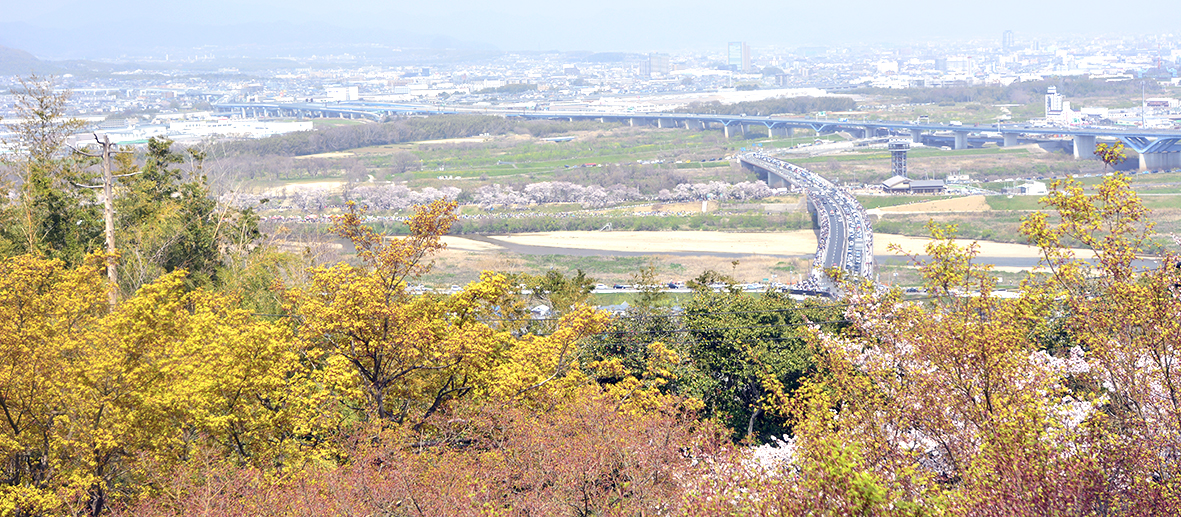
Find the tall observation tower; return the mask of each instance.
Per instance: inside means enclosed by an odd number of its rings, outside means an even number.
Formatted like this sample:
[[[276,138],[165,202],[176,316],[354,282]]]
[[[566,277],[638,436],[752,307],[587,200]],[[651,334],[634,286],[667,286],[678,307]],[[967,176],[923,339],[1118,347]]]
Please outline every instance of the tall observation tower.
[[[893,176],[908,177],[907,172],[907,153],[910,147],[910,141],[902,139],[897,139],[888,141],[888,148],[891,152]]]

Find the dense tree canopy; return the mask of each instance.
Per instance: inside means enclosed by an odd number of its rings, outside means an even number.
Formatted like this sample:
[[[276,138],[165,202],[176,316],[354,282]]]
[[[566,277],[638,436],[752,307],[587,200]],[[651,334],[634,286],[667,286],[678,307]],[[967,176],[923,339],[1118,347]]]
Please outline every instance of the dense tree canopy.
[[[0,456],[0,512],[13,515],[97,515],[111,510],[131,515],[239,514],[280,507],[294,513],[332,513],[326,507],[369,513],[541,513],[984,515],[1158,515],[1175,513],[1181,421],[1175,390],[1181,274],[1174,255],[1145,270],[1135,262],[1151,235],[1144,208],[1118,174],[1087,196],[1077,183],[1066,183],[1045,199],[1061,220],[1037,212],[1026,219],[1025,232],[1043,250],[1047,270],[1026,280],[1017,299],[996,296],[990,267],[976,264],[976,247],[956,245],[953,229],[937,226],[917,268],[928,283],[925,299],[849,283],[842,304],[803,303],[772,293],[757,296],[702,288],[683,308],[667,310],[659,298],[615,319],[582,305],[590,279],[554,273],[535,278],[488,274],[455,294],[411,296],[406,285],[426,270],[454,216],[455,204],[442,199],[419,209],[405,238],[390,239],[361,224],[362,212],[353,209],[337,219],[336,230],[355,244],[360,263],[311,268],[307,276],[279,279],[279,314],[253,315],[233,292],[188,284],[183,269],[160,275],[111,308],[106,302],[102,255],[90,255],[76,265],[27,253],[0,261]],[[523,286],[560,310],[557,318],[533,321],[526,314]],[[1069,239],[1093,249],[1095,260],[1083,261],[1062,244]]]
[[[1121,174],[1110,175],[1090,196],[1077,181],[1062,181],[1043,201],[1050,211],[1025,216],[1021,229],[1042,254],[1042,268],[1026,277],[1015,297],[997,294],[995,272],[978,261],[979,247],[958,245],[954,228],[930,224],[931,242],[913,259],[928,294],[915,298],[895,289],[838,279],[845,297],[839,302],[798,301],[779,293],[740,293],[726,274],[709,270],[694,280],[691,298],[675,303],[656,289],[652,268],[635,271],[636,304],[612,316],[588,306],[594,280],[581,271],[515,276],[492,272],[449,294],[415,294],[410,286],[427,273],[458,215],[450,195],[423,197],[398,238],[367,227],[364,209],[351,202],[333,221],[333,232],[352,243],[356,261],[320,264],[260,243],[256,214],[214,201],[202,173],[203,154],[153,138],[142,155],[119,155],[117,250],[123,286],[108,285],[90,190],[94,164],[64,147],[59,94],[36,79],[17,96],[27,115],[5,164],[13,193],[0,215],[0,515],[718,515],[1173,515],[1181,513],[1181,377],[1181,258],[1171,254],[1144,260],[1154,234],[1148,211]],[[531,195],[558,197],[567,185],[552,183]],[[536,319],[532,304],[545,304],[553,313]],[[106,295],[116,287],[125,293],[115,304]]]

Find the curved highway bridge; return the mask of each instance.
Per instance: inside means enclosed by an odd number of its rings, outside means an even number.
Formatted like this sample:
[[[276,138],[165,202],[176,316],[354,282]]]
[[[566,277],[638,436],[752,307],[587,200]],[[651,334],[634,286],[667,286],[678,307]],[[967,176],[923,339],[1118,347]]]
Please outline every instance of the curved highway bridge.
[[[815,211],[820,230],[818,248],[813,265],[812,279],[822,290],[830,287],[824,279],[823,269],[842,268],[850,274],[870,278],[873,273],[873,237],[871,228],[863,208],[851,194],[809,170],[791,164],[759,152],[740,154],[739,161],[744,168],[757,171],[773,188],[790,185],[805,191],[810,211]]]

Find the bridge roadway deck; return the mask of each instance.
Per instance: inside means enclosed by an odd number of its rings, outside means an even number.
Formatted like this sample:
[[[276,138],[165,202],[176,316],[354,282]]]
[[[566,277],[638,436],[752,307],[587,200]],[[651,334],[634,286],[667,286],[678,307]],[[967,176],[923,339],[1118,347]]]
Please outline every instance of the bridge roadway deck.
[[[458,105],[444,106],[434,104],[346,101],[341,102],[293,103],[229,103],[215,103],[213,108],[223,112],[258,112],[273,111],[340,114],[351,113],[377,119],[385,115],[402,114],[450,114],[465,113],[494,115],[535,119],[568,119],[583,120],[598,119],[625,122],[634,121],[665,121],[672,127],[678,122],[716,123],[727,127],[740,124],[774,128],[808,128],[821,132],[832,132],[842,129],[884,129],[898,132],[917,131],[934,131],[980,133],[1017,133],[1033,135],[1093,136],[1125,138],[1181,138],[1181,131],[1105,126],[1079,127],[1039,127],[1016,123],[980,125],[957,125],[880,120],[875,121],[820,118],[712,114],[706,113],[626,112],[565,111],[476,108]]]
[[[717,123],[726,126],[742,124],[775,128],[808,128],[824,133],[845,129],[886,129],[898,132],[921,131],[934,131],[980,133],[1016,133],[1036,135],[1095,136],[1125,138],[1181,138],[1181,131],[1108,126],[1068,127],[1033,126],[1028,124],[1016,123],[977,125],[964,124],[954,125],[939,123],[914,123],[905,121],[829,119],[769,116],[675,113],[617,113],[537,111],[500,112],[506,116],[541,119],[601,119],[617,121],[640,120],[687,121]]]
[[[873,251],[872,232],[862,207],[851,194],[811,171],[761,153],[756,152],[740,155],[739,160],[744,167],[761,171],[769,176],[773,175],[806,192],[811,208],[815,210],[820,228],[818,247],[813,266],[813,274],[817,281],[823,279],[822,270],[832,268],[842,268],[851,274],[870,278],[873,273]]]
[[[846,130],[859,132],[868,137],[885,131],[896,134],[908,134],[917,141],[924,132],[937,132],[954,135],[956,149],[967,147],[968,134],[984,134],[999,135],[1007,145],[1017,142],[1017,136],[1068,136],[1075,139],[1076,157],[1091,157],[1096,137],[1115,138],[1142,155],[1149,154],[1158,155],[1142,164],[1142,168],[1160,168],[1181,167],[1181,131],[1107,126],[1081,127],[1049,127],[1024,124],[1000,124],[978,125],[914,123],[905,121],[832,119],[690,113],[517,110],[479,108],[467,106],[356,101],[313,103],[244,103],[220,102],[213,105],[217,111],[245,116],[293,116],[363,118],[379,121],[391,115],[424,115],[470,113],[534,119],[596,120],[636,124],[654,124],[660,127],[685,127],[704,128],[715,124],[723,126],[728,138],[732,128],[745,133],[747,127],[764,126],[771,135],[803,127],[823,134]]]

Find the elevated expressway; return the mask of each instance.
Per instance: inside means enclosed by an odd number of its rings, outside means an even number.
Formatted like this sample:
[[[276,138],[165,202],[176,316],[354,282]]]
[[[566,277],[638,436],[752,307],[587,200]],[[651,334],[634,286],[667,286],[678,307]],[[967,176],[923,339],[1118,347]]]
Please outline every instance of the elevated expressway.
[[[1181,131],[1103,126],[1083,127],[1036,127],[1024,124],[960,125],[942,124],[919,124],[901,121],[800,118],[696,113],[563,111],[494,109],[455,105],[447,106],[427,104],[347,101],[314,103],[269,103],[219,102],[212,105],[220,113],[246,117],[291,116],[317,118],[353,118],[379,121],[389,116],[469,113],[533,119],[594,120],[632,125],[652,125],[664,128],[681,127],[695,129],[721,128],[727,138],[736,134],[746,135],[751,127],[762,127],[770,137],[788,137],[799,127],[822,133],[849,131],[866,138],[894,134],[907,135],[917,143],[926,134],[939,133],[950,139],[955,149],[968,148],[970,135],[985,135],[1006,146],[1018,145],[1020,137],[1067,137],[1073,140],[1075,158],[1092,159],[1097,137],[1121,141],[1140,155],[1140,169],[1181,168]]]
[[[657,113],[611,114],[580,112],[563,113],[559,112],[537,111],[505,115],[536,119],[552,119],[616,121],[632,125],[644,124],[665,127],[707,128],[720,126],[728,139],[735,131],[746,135],[750,127],[765,127],[769,137],[789,137],[796,128],[810,129],[819,134],[850,130],[863,138],[896,134],[907,135],[915,142],[921,142],[924,135],[936,132],[948,135],[956,150],[969,148],[969,135],[990,135],[1005,147],[1018,145],[1020,137],[1069,137],[1073,142],[1074,157],[1080,159],[1093,159],[1098,137],[1117,140],[1140,155],[1140,169],[1162,169],[1181,168],[1181,131],[1108,126],[1068,127],[1049,127],[1024,124],[1001,124],[979,125],[915,123],[903,121],[860,121],[737,115]]]
[[[809,210],[815,212],[820,231],[817,250],[813,265],[812,278],[823,287],[822,269],[841,268],[850,274],[870,278],[873,273],[873,234],[863,209],[851,194],[809,170],[791,164],[759,152],[741,154],[738,161],[743,167],[757,172],[766,179],[769,185],[776,188],[790,185],[804,191],[807,197]]]

